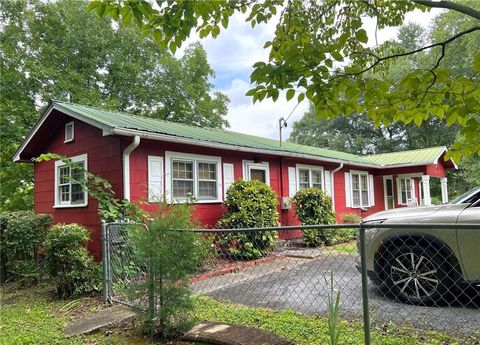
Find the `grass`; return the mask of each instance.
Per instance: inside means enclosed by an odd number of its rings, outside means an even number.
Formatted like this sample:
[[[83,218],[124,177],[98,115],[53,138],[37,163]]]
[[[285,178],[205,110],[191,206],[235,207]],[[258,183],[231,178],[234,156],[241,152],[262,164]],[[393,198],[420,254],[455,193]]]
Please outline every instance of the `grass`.
[[[50,287],[46,286],[41,288],[27,289],[17,289],[11,288],[0,295],[0,344],[24,345],[35,344],[75,345],[138,344],[154,344],[136,333],[135,325],[124,325],[91,335],[68,338],[63,334],[66,323],[103,307],[99,297],[70,300],[59,300],[54,298]],[[221,302],[205,297],[196,297],[193,317],[198,321],[208,320],[256,327],[287,338],[299,345],[328,344],[328,328],[327,319],[313,316],[308,316],[292,311],[274,311],[269,309],[248,307],[226,302]],[[388,345],[413,345],[417,344],[438,345],[459,345],[461,341],[443,333],[426,332],[418,333],[411,328],[388,325],[381,330],[372,331],[372,343]],[[341,327],[340,344],[363,344],[363,331],[360,323],[342,320]],[[477,339],[462,344],[478,343]]]
[[[19,345],[40,344],[73,345],[96,344],[100,345],[115,344],[151,344],[142,337],[136,335],[134,330],[114,329],[87,336],[77,336],[68,338],[63,334],[66,323],[72,319],[94,311],[102,306],[98,298],[83,298],[75,300],[59,300],[54,297],[49,286],[17,290],[10,286],[8,290],[1,293],[0,298],[2,302],[0,306],[0,344]]]
[[[357,249],[356,240],[348,242],[340,243],[332,246],[324,247],[328,250],[335,251],[341,253],[349,254],[353,254],[357,253]]]
[[[247,326],[256,327],[271,332],[289,339],[297,345],[328,344],[328,327],[326,318],[305,315],[294,311],[273,311],[269,309],[247,307],[226,302],[219,302],[206,297],[198,297],[195,302],[195,317],[199,320],[205,320],[237,324]],[[372,331],[372,343],[387,345],[413,345],[417,344],[428,345],[460,345],[461,341],[442,333],[428,332],[416,333],[410,328],[391,325],[380,331]],[[362,325],[358,322],[351,322],[343,320],[340,326],[342,328],[340,337],[339,344],[363,344],[363,334]]]

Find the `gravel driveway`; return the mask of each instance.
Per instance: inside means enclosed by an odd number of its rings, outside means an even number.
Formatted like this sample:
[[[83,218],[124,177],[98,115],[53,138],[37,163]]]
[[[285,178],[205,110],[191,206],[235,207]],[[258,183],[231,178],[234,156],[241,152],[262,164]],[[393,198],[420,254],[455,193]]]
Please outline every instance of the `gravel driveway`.
[[[284,257],[279,260],[193,284],[193,288],[196,293],[205,294],[213,298],[256,307],[264,307],[280,310],[290,309],[309,314],[325,314],[327,309],[327,299],[329,288],[330,271],[334,271],[334,286],[341,291],[341,311],[344,317],[350,319],[361,318],[362,307],[361,284],[360,274],[355,267],[355,255],[325,253],[313,259]],[[397,324],[406,322],[420,328],[448,331],[468,335],[480,330],[480,297],[478,292],[458,298],[456,305],[447,307],[418,307],[397,302],[385,296],[374,286],[369,284],[369,300],[373,323],[382,324],[392,321]]]

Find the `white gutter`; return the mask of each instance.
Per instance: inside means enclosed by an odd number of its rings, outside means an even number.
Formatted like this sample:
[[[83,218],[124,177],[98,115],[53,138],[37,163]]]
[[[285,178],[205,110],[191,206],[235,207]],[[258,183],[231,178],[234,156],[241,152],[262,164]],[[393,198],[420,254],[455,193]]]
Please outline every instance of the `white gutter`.
[[[332,195],[332,205],[334,211],[335,209],[335,196],[334,179],[334,174],[339,171],[344,167],[344,163],[342,161],[338,167],[333,170],[332,169],[331,176],[331,181],[332,187],[331,185]]]
[[[362,163],[356,163],[356,162],[310,155],[309,154],[295,153],[274,150],[250,148],[228,144],[224,144],[187,138],[163,134],[153,133],[147,133],[138,130],[114,128],[112,134],[127,136],[139,136],[145,139],[158,140],[176,143],[180,143],[219,149],[230,150],[260,154],[274,155],[287,157],[298,158],[334,163],[342,163],[360,167],[375,168],[383,168],[382,166]]]
[[[132,152],[139,146],[140,142],[140,136],[136,135],[135,135],[132,142],[123,152],[123,179],[124,199],[129,200],[130,200],[130,159],[129,161],[130,153]]]

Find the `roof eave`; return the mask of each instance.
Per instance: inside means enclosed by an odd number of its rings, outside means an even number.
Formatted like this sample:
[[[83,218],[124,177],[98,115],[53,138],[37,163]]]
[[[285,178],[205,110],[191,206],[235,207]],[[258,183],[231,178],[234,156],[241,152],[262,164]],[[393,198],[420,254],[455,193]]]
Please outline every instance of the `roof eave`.
[[[165,134],[147,132],[139,130],[122,128],[114,128],[112,134],[124,136],[133,136],[137,135],[144,139],[157,140],[201,146],[221,149],[238,151],[242,152],[261,153],[271,155],[280,155],[286,157],[297,158],[301,158],[319,161],[335,163],[342,163],[355,166],[369,168],[381,168],[383,167],[375,164],[356,163],[358,162],[345,160],[328,158],[329,157],[318,156],[299,153],[291,153],[282,151],[252,148],[228,144],[224,144],[204,141],[196,139],[187,138]]]
[[[444,154],[448,151],[447,147],[444,146],[442,152],[438,155],[436,159],[435,159],[433,164],[438,164],[438,162],[442,156]],[[453,165],[455,170],[458,170],[458,166],[457,165],[453,159],[449,159],[449,161],[451,161]]]

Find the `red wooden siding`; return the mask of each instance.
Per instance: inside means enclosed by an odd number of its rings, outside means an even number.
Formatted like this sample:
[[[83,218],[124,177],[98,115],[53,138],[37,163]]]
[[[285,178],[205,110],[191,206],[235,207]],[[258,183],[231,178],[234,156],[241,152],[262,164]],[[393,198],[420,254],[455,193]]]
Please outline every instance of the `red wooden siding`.
[[[140,201],[147,201],[148,193],[148,155],[164,157],[164,176],[165,172],[165,151],[215,156],[221,157],[221,163],[233,163],[235,181],[243,177],[243,160],[259,160],[269,163],[270,185],[279,198],[289,196],[289,183],[288,168],[301,164],[323,167],[324,170],[332,171],[339,167],[338,163],[322,163],[306,159],[283,158],[272,155],[263,155],[188,145],[142,139],[139,146],[130,154],[130,190],[131,200]],[[100,130],[75,119],[75,140],[70,143],[64,143],[64,124],[73,119],[65,115],[57,113],[54,119],[49,121],[41,131],[43,138],[48,134],[48,140],[38,141],[38,152],[54,152],[70,157],[84,154],[88,154],[88,170],[94,174],[104,177],[111,183],[117,196],[123,198],[123,187],[122,152],[132,142],[132,138],[115,136],[103,136]],[[400,174],[427,174],[437,177],[445,177],[445,171],[442,164],[437,165],[382,169],[369,169],[346,165],[332,176],[334,183],[333,191],[337,221],[341,222],[341,215],[347,213],[355,213],[364,217],[385,209],[383,175],[391,175],[394,179],[393,183],[396,208],[398,206],[396,177]],[[96,200],[89,198],[87,207],[61,208],[54,208],[54,162],[35,163],[35,212],[52,214],[56,223],[79,223],[86,226],[92,230],[92,241],[88,247],[98,259],[100,257],[101,244]],[[363,211],[359,208],[346,207],[345,192],[345,172],[352,170],[366,171],[374,176],[374,193],[375,205]],[[194,214],[204,225],[215,226],[225,211],[223,203],[197,203]],[[281,225],[299,225],[294,209],[282,210],[278,207]],[[280,239],[299,237],[303,234],[299,231],[288,231],[280,233]],[[419,179],[415,177],[414,181],[417,200],[419,200]],[[147,211],[154,212],[155,205],[142,205]]]
[[[88,157],[88,171],[107,179],[112,185],[118,196],[122,194],[122,168],[120,138],[111,136],[102,136],[101,130],[79,121],[75,121],[75,138],[73,142],[64,143],[64,126],[60,126],[51,135],[43,152],[51,152],[71,157],[86,153]],[[34,196],[35,212],[51,214],[55,223],[79,223],[91,229],[91,241],[87,246],[98,260],[101,256],[101,246],[99,224],[100,220],[97,213],[97,201],[89,196],[88,201],[88,206],[84,207],[62,208],[54,208],[54,190],[55,186],[54,175],[54,161],[35,163],[35,191]],[[63,123],[70,122],[72,118],[65,118]]]

